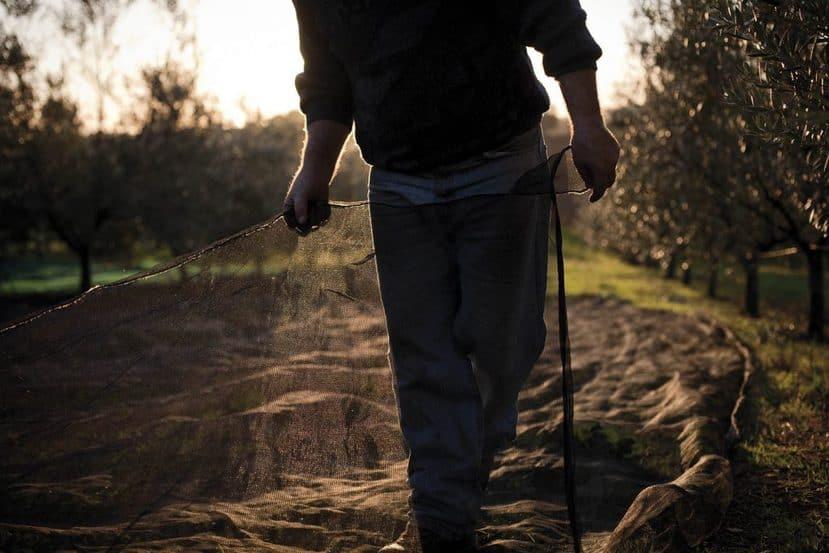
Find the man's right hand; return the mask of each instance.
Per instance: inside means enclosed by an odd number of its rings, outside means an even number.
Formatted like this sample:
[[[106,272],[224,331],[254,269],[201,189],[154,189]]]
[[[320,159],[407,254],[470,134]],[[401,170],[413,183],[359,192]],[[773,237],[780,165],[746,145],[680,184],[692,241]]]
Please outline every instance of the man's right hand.
[[[291,210],[299,226],[307,226],[312,215],[310,206],[327,204],[329,196],[329,184],[333,177],[342,148],[351,129],[339,122],[326,120],[318,120],[310,123],[307,128],[306,140],[302,158],[302,165],[295,177],[283,202],[283,206],[286,211]],[[318,223],[310,221],[312,225]]]
[[[323,203],[327,203],[329,198],[329,186],[330,176],[326,179],[318,175],[310,175],[303,169],[298,172],[293,181],[285,198],[283,205],[286,210],[292,208],[298,223],[305,226],[309,219],[309,204],[312,202]]]

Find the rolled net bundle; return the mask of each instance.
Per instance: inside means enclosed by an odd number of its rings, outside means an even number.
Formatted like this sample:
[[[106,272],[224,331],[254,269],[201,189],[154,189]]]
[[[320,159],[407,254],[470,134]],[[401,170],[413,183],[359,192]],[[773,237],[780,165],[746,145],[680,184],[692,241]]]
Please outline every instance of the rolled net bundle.
[[[364,202],[334,205],[327,224],[301,238],[279,216],[137,276],[95,288],[75,299],[7,326],[0,334],[0,430],[0,550],[166,551],[171,550],[374,551],[403,529],[409,504],[407,449],[402,439],[395,396],[404,384],[394,382],[389,367],[389,348],[371,226],[407,228],[404,223],[431,217],[456,223],[483,211],[521,216],[546,205],[550,257],[540,354],[518,396],[518,431],[494,456],[479,532],[480,543],[510,551],[565,551],[580,547],[572,537],[584,534],[586,547],[612,530],[638,491],[656,479],[618,451],[596,445],[594,407],[580,421],[579,395],[572,392],[591,378],[591,365],[571,369],[562,268],[562,235],[554,195],[584,189],[565,149],[524,175],[509,194],[461,199],[442,205],[403,207]],[[501,268],[491,273],[507,291],[511,264],[524,259],[505,243],[490,250],[485,262]],[[504,345],[528,331],[507,320],[487,321],[486,301],[478,302],[473,327],[512,333]],[[412,252],[429,246],[424,237],[405,246]],[[495,391],[502,383],[490,382],[481,386]],[[531,293],[544,293],[542,282]]]

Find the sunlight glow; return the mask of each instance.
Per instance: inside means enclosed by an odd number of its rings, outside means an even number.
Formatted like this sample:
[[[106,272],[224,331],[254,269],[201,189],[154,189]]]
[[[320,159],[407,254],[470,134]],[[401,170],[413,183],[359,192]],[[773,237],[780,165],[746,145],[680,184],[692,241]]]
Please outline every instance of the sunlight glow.
[[[249,115],[258,112],[267,117],[299,108],[293,80],[304,64],[299,51],[297,28],[293,3],[287,0],[237,0],[231,4],[224,0],[189,0],[193,9],[192,16],[199,53],[199,90],[212,97],[221,114],[233,124],[242,125]],[[119,47],[115,56],[110,60],[117,102],[109,102],[108,126],[117,124],[116,110],[129,107],[128,87],[123,82],[137,79],[139,68],[162,62],[171,47],[169,18],[150,5],[149,0],[138,0],[119,22],[116,32]],[[618,104],[620,86],[630,82],[639,69],[626,44],[626,27],[631,21],[632,0],[581,0],[588,15],[588,26],[604,50],[604,55],[599,62],[599,89],[605,108]],[[56,73],[66,61],[67,52],[53,21],[44,16],[30,26],[27,33],[40,61],[39,69],[46,73]],[[95,95],[82,71],[76,68],[68,73],[69,88],[80,101],[85,122],[93,121],[96,110]],[[537,73],[550,93],[555,113],[564,113],[564,106],[555,81],[543,75],[540,54],[531,50],[531,56]],[[47,0],[48,4],[58,5],[57,0]]]
[[[203,89],[217,95],[222,112],[237,124],[243,123],[245,116],[239,102],[268,116],[298,108],[298,100],[294,87],[294,77],[302,68],[293,3],[287,1],[237,0],[232,11],[223,0],[202,0],[198,13],[198,38],[204,55],[201,82]],[[581,0],[588,15],[588,26],[605,52],[599,63],[599,87],[604,105],[609,106],[617,103],[616,93],[619,83],[627,79],[637,68],[628,55],[624,26],[631,20],[631,6],[627,0]],[[548,89],[556,112],[564,113],[564,105],[554,80],[545,76],[541,79]],[[540,53],[530,51],[538,75],[543,76]]]

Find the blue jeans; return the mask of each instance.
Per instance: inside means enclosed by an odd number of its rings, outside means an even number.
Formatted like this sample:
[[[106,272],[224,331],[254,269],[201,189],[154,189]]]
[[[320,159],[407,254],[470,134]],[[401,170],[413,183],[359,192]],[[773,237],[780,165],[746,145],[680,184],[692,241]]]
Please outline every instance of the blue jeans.
[[[409,454],[408,471],[411,510],[418,524],[449,537],[473,530],[477,522],[485,488],[495,454],[515,437],[518,393],[544,346],[546,330],[543,318],[546,289],[550,195],[487,195],[488,191],[506,190],[526,171],[545,160],[545,148],[539,133],[535,142],[512,150],[502,149],[482,161],[438,175],[416,176],[372,171],[370,212],[379,283],[389,337],[389,356],[400,425]]]

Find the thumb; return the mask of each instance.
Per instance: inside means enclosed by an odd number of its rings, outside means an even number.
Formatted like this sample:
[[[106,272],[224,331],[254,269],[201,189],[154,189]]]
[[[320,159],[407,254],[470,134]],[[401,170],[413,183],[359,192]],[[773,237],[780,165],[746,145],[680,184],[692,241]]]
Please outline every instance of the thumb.
[[[598,201],[604,196],[607,189],[605,186],[595,186],[589,200],[592,204]]]
[[[577,163],[575,164],[577,172],[587,188],[594,188],[596,184],[595,180],[596,181],[593,169],[589,164],[585,163]]]

